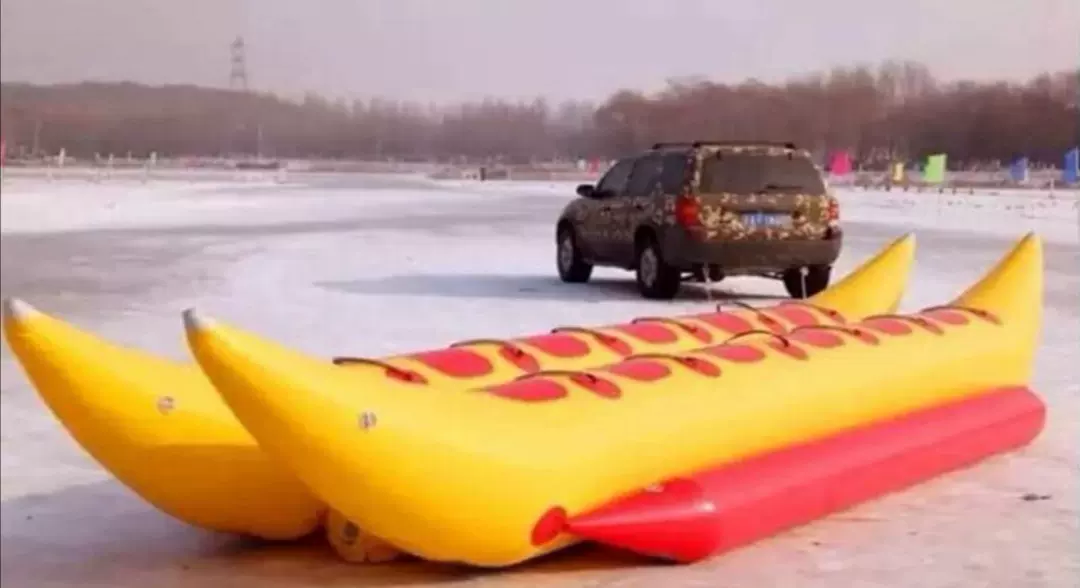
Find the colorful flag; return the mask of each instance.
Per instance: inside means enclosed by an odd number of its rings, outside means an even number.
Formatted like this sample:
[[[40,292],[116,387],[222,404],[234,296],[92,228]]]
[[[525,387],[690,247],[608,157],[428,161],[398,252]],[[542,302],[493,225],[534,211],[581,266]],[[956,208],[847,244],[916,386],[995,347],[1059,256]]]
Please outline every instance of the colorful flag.
[[[905,179],[905,166],[903,162],[894,162],[891,166],[891,181],[894,183],[903,183]]]
[[[1022,156],[1014,160],[1009,169],[1009,176],[1011,180],[1018,183],[1022,183],[1028,180],[1029,161],[1026,156]]]
[[[846,151],[837,151],[832,154],[829,165],[829,170],[832,175],[846,175],[852,173],[852,164],[850,154]]]
[[[944,182],[946,169],[946,154],[935,154],[927,157],[926,163],[923,170],[923,179],[926,183],[935,184],[940,184]]]
[[[1064,159],[1064,164],[1062,178],[1065,183],[1071,184],[1080,182],[1080,148],[1075,147],[1066,152]]]

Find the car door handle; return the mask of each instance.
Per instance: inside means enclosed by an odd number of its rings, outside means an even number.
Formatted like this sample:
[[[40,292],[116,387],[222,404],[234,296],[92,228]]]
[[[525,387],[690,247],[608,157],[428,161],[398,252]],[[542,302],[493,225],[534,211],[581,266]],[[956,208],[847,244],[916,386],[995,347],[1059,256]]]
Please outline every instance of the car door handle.
[[[608,206],[604,206],[600,207],[600,211],[604,212],[608,212],[612,210],[612,208],[609,204]]]
[[[636,204],[632,207],[636,210],[642,211],[645,210],[645,206],[641,204]]]

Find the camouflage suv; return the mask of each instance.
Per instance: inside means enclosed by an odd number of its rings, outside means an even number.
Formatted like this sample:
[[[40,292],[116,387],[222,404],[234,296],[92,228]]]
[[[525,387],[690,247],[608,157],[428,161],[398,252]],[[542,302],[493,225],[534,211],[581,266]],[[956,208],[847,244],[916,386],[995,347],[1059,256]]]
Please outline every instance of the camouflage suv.
[[[781,279],[791,297],[806,298],[828,287],[832,265],[840,253],[842,238],[837,200],[828,192],[823,176],[806,152],[789,143],[696,142],[676,144],[657,144],[647,152],[617,161],[595,185],[584,184],[577,187],[579,197],[566,206],[557,223],[557,264],[560,277],[567,282],[587,282],[595,264],[636,270],[637,285],[645,298],[670,299],[676,295],[684,276],[701,281],[718,281],[730,275],[757,275]]]

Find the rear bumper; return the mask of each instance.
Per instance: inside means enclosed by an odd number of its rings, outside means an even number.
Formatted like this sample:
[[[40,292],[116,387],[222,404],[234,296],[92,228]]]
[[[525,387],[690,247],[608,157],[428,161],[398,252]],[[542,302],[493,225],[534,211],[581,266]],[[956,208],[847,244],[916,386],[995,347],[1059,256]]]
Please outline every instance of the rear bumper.
[[[714,264],[720,267],[726,275],[780,271],[790,268],[812,265],[832,265],[840,254],[843,236],[839,229],[835,229],[830,238],[813,240],[727,241],[704,242],[693,239],[684,231],[670,231],[665,244],[666,261],[688,272],[695,266],[703,264]]]

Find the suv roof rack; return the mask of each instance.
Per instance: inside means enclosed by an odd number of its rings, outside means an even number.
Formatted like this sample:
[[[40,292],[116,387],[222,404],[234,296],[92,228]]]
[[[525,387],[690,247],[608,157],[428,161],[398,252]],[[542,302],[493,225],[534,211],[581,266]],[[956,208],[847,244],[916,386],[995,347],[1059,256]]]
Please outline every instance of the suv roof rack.
[[[793,150],[797,148],[794,142],[756,141],[749,140],[735,141],[730,140],[722,141],[714,141],[701,140],[690,142],[659,142],[654,144],[652,149],[657,149],[679,147],[686,147],[695,148],[705,146],[764,146],[781,147]]]

